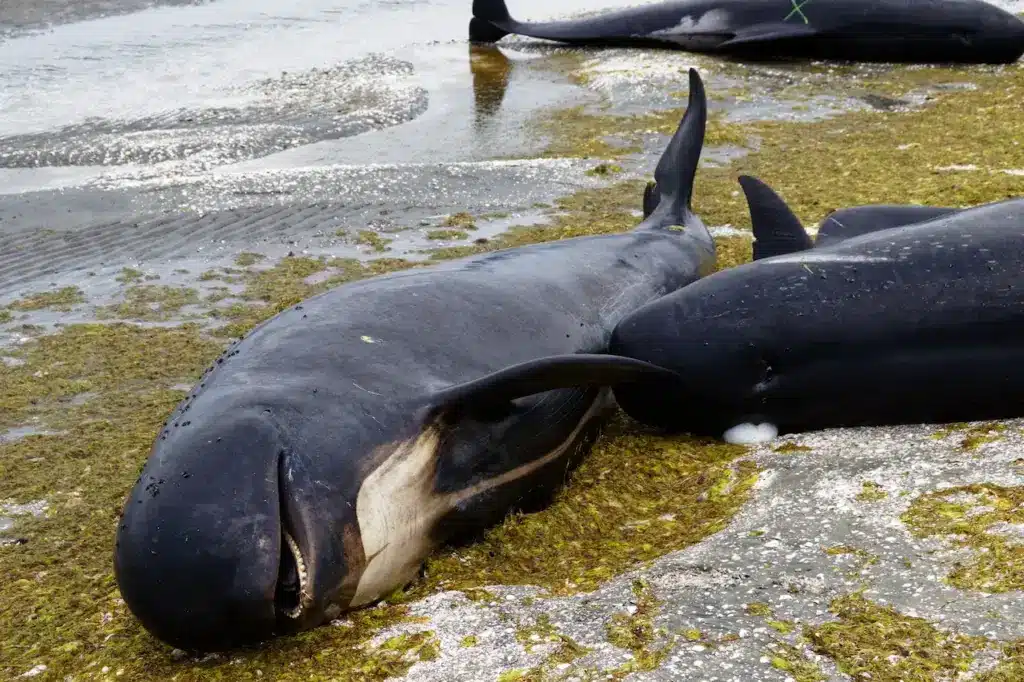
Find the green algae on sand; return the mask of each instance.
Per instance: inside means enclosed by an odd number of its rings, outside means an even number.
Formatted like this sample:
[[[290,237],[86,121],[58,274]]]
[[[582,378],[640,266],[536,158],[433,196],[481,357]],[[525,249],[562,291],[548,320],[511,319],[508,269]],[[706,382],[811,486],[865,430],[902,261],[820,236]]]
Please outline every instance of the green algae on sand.
[[[530,582],[557,594],[585,591],[630,568],[696,542],[725,526],[749,495],[757,470],[740,448],[695,440],[655,438],[620,417],[609,429],[550,508],[534,514],[515,514],[471,547],[438,552],[428,561],[426,578],[398,595],[402,603],[354,612],[343,621],[225,658],[179,660],[142,630],[121,604],[109,567],[117,514],[162,421],[184,393],[176,386],[190,383],[222,347],[192,327],[146,330],[130,325],[76,325],[26,344],[14,353],[27,364],[0,368],[0,427],[36,423],[62,432],[0,443],[0,498],[24,502],[45,499],[50,507],[44,517],[19,520],[16,531],[27,543],[0,548],[0,603],[12,606],[1,611],[0,676],[12,678],[43,664],[48,678],[122,673],[124,679],[382,680],[438,653],[430,631],[394,637],[373,648],[367,643],[386,626],[411,621],[404,603],[438,589],[454,588],[480,595],[485,584]],[[921,111],[847,114],[813,124],[774,122],[737,125],[712,116],[707,143],[744,145],[756,138],[761,152],[699,173],[694,207],[708,224],[746,224],[748,215],[734,178],[740,172],[754,172],[777,188],[806,221],[840,206],[883,201],[965,205],[1022,193],[1020,177],[999,171],[1024,166],[1019,152],[1005,141],[1023,138],[1018,107],[1024,71],[964,71],[980,85],[977,90],[942,93]],[[961,671],[974,643],[868,602],[851,598],[832,604],[839,620],[808,632],[814,645],[849,670],[864,670],[883,680],[892,655],[904,680],[932,680],[934,671]],[[239,257],[242,303],[215,310],[223,335],[239,335],[284,308],[336,284],[414,265],[394,258],[364,263],[342,259],[288,257],[270,267]],[[632,179],[600,190],[582,190],[560,200],[547,225],[516,228],[487,244],[434,252],[435,259],[548,240],[623,231],[635,226],[644,182]],[[580,110],[550,117],[551,154],[620,156],[649,131],[669,133],[678,123],[682,108],[645,117],[611,117]],[[1019,679],[1020,647],[1006,646],[1006,659],[978,679],[993,682]],[[719,238],[719,268],[749,260],[749,238]],[[647,621],[634,623],[625,617],[608,634],[626,644],[649,643]],[[920,84],[922,75],[896,71],[886,92]],[[561,640],[566,663],[585,653]],[[946,171],[944,167],[972,165],[978,171]],[[506,679],[532,679],[529,671],[519,671]],[[448,226],[470,229],[461,217]],[[124,283],[142,281],[133,271]],[[555,544],[560,552],[538,551]]]
[[[955,435],[962,437],[960,448],[965,451],[973,451],[986,444],[999,441],[1006,430],[1006,426],[997,422],[985,422],[976,424],[958,423],[950,424],[939,430],[932,436],[936,439],[941,439]]]
[[[772,447],[772,451],[781,454],[788,454],[802,452],[808,452],[813,451],[813,448],[797,443],[788,441]]]
[[[651,670],[656,669],[666,657],[675,639],[671,638],[659,647],[653,645],[659,636],[665,637],[666,633],[654,627],[653,620],[661,605],[661,601],[656,597],[648,584],[642,580],[633,580],[632,587],[635,604],[635,609],[632,614],[614,613],[606,626],[607,638],[610,643],[621,648],[629,650],[633,655],[633,659],[628,666],[627,672]]]
[[[200,300],[198,290],[189,287],[160,285],[135,285],[124,290],[124,302],[102,307],[97,314],[98,319],[119,319],[141,321],[166,321],[178,316],[185,306],[198,304]]]
[[[952,545],[975,550],[973,559],[957,563],[946,579],[949,583],[959,588],[995,593],[1024,590],[1024,545],[1013,534],[1013,528],[1019,528],[1024,522],[1024,486],[1011,487],[982,483],[948,488],[925,494],[914,500],[901,518],[916,537],[945,536]],[[1010,529],[1006,533],[1000,532],[1004,528]]]
[[[738,158],[719,168],[706,168],[697,176],[701,191],[694,207],[709,224],[749,225],[746,203],[737,190],[736,177],[742,173],[755,175],[773,187],[806,224],[813,224],[837,208],[862,204],[881,203],[969,206],[1024,195],[1024,176],[1006,172],[1024,168],[1024,117],[1020,116],[1020,102],[1024,94],[1024,69],[1010,67],[990,69],[961,68],[952,70],[897,68],[865,80],[869,87],[886,87],[895,93],[917,89],[929,77],[970,80],[977,88],[937,92],[919,109],[886,112],[870,111],[850,112],[816,122],[760,121],[741,125],[747,136],[758,141],[758,152]]]
[[[14,530],[24,543],[0,547],[0,604],[0,678],[12,679],[45,664],[48,679],[75,677],[105,668],[121,679],[255,679],[265,672],[274,680],[330,679],[343,669],[351,680],[381,680],[403,672],[416,661],[437,657],[437,641],[424,634],[389,640],[379,647],[366,647],[366,642],[385,626],[409,621],[406,606],[385,606],[351,613],[347,625],[330,626],[231,655],[239,666],[217,657],[201,660],[171,656],[171,650],[144,632],[122,603],[111,572],[112,542],[122,504],[161,424],[186,392],[173,386],[195,382],[204,367],[220,353],[221,345],[203,338],[197,325],[158,330],[119,323],[66,326],[60,333],[36,339],[11,353],[26,363],[15,367],[0,365],[0,404],[4,427],[28,422],[59,431],[0,443],[0,500],[22,503],[46,500],[46,514],[19,520]]]
[[[769,650],[770,662],[773,667],[788,674],[796,682],[823,682],[828,679],[817,665],[807,659],[798,648],[784,642],[774,642]]]
[[[427,561],[426,581],[411,588],[405,599],[415,599],[434,589],[464,589],[496,584],[523,584],[539,586],[554,594],[569,594],[592,590],[614,576],[677,549],[684,548],[724,528],[748,497],[757,477],[757,467],[743,458],[746,448],[709,441],[651,435],[622,417],[617,417],[548,507],[531,514],[513,514],[500,525],[487,531],[479,543],[438,553]]]
[[[240,267],[248,267],[265,260],[266,256],[265,255],[253,252],[243,252],[237,255],[234,262]]]
[[[69,311],[75,306],[85,302],[85,297],[82,291],[76,286],[69,286],[53,291],[33,293],[8,305],[8,309],[19,311],[31,311],[47,309],[65,312]]]
[[[836,598],[829,607],[839,620],[816,627],[806,627],[804,633],[817,653],[831,657],[842,671],[856,679],[870,679],[876,682],[931,682],[953,676],[967,669],[977,652],[985,646],[986,639],[943,632],[924,619],[906,616],[892,608],[874,603],[857,593]]]
[[[467,212],[457,212],[446,217],[441,226],[449,228],[457,228],[463,230],[477,230],[474,216]]]
[[[428,240],[461,240],[467,238],[468,234],[466,231],[457,229],[439,229],[428,231],[426,235]]]
[[[1017,682],[1024,679],[1024,638],[1005,644],[1002,648],[1002,657],[994,667],[981,673],[974,678],[975,682]]]
[[[881,485],[873,481],[863,481],[861,490],[854,498],[860,502],[875,502],[883,500],[887,498],[888,494]]]
[[[381,253],[390,250],[389,245],[393,240],[383,236],[374,230],[367,229],[359,231],[353,242],[357,244],[368,246],[375,252]]]

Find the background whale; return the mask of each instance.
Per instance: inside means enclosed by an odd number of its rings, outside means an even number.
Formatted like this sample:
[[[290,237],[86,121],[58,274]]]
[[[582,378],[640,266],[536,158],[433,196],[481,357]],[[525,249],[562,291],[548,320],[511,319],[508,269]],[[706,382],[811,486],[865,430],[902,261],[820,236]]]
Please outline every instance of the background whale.
[[[745,176],[739,180],[744,187],[752,221],[753,260],[828,245],[863,234],[924,221],[958,212],[960,208],[917,205],[874,204],[842,208],[831,212],[820,222],[816,235],[813,240],[799,219],[772,188],[755,178]],[[659,198],[657,183],[650,180],[644,189],[642,210],[645,218],[656,208]]]
[[[770,437],[780,433],[849,426],[966,421],[1014,417],[1024,412],[1024,285],[1020,264],[1024,254],[1024,198],[960,210],[931,220],[857,236],[826,246],[767,258],[719,272],[645,306],[624,318],[614,330],[609,351],[665,367],[678,375],[677,383],[656,380],[657,396],[644,384],[616,387],[615,396],[622,408],[636,419],[657,426],[740,441]],[[756,196],[759,183],[745,177],[744,193]]]
[[[813,242],[799,219],[773,189],[759,180],[750,176],[742,176],[739,180],[747,201],[752,224],[754,260],[834,244],[861,235],[926,221],[956,213],[961,209],[947,207],[877,204],[844,208],[831,212],[822,220]],[[657,199],[644,194],[645,205],[656,205]],[[648,190],[657,184],[649,183]]]
[[[511,17],[504,0],[474,0],[468,38],[475,42],[494,42],[511,33],[577,45],[662,47],[756,59],[789,58],[918,63],[1007,63],[1016,61],[1024,51],[1024,22],[1014,15],[981,0],[739,0],[687,0],[644,5],[582,18],[548,22],[520,22]]]
[[[959,212],[960,208],[917,205],[876,204],[851,207],[836,210],[826,216],[820,223],[814,243],[815,246],[823,246],[871,232],[927,221]]]
[[[654,172],[662,189],[658,209],[631,232],[536,244],[350,283],[307,300],[264,322],[220,358],[169,419],[125,504],[115,551],[115,575],[126,605],[150,632],[171,645],[194,650],[221,649],[319,625],[345,610],[372,602],[415,577],[423,558],[441,543],[464,541],[513,510],[545,504],[591,443],[611,403],[609,384],[667,372],[639,361],[605,356],[612,327],[627,313],[710,272],[716,259],[713,238],[689,207],[707,119],[705,92],[697,71],[691,70],[688,109]]]

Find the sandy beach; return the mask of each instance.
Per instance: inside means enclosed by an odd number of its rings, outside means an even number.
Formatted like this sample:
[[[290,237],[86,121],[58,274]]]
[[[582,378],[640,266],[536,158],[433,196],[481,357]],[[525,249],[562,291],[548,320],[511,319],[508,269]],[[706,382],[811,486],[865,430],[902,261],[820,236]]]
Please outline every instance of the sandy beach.
[[[306,0],[285,5],[264,0],[76,3],[34,0],[0,6],[0,576],[0,678],[48,680],[606,680],[886,680],[1024,680],[1024,421],[836,430],[788,436],[756,448],[654,435],[621,417],[614,420],[549,510],[509,518],[479,542],[432,556],[421,579],[386,600],[315,630],[249,650],[197,658],[165,646],[140,628],[120,599],[110,563],[118,513],[163,420],[225,345],[270,315],[328,287],[390,271],[527,243],[626,230],[639,223],[643,187],[686,105],[688,68],[697,67],[706,83],[711,115],[693,205],[718,240],[720,268],[750,260],[749,218],[735,176],[752,172],[777,189],[810,229],[835,208],[880,202],[964,206],[1024,195],[1024,65],[943,67],[732,62],[680,52],[568,49],[509,36],[493,49],[466,43],[469,1]],[[611,0],[562,2],[556,12],[536,0],[514,2],[516,18],[537,19],[620,6]],[[1024,13],[1024,2],[1006,0],[1001,6]]]

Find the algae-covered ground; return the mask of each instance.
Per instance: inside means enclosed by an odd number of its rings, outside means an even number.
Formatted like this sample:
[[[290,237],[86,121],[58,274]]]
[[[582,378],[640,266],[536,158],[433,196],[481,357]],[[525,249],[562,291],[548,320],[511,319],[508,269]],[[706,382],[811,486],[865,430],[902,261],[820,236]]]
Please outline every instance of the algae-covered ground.
[[[385,601],[316,630],[247,650],[196,658],[157,643],[133,620],[118,595],[111,571],[112,542],[120,508],[162,421],[224,345],[270,315],[319,291],[361,278],[442,259],[541,241],[621,231],[637,224],[643,185],[685,105],[687,56],[555,51],[545,68],[590,95],[586,104],[540,111],[531,122],[543,157],[588,159],[588,180],[524,218],[457,212],[433,220],[427,253],[408,253],[366,225],[345,225],[347,236],[373,253],[369,259],[296,253],[277,259],[239,247],[232,262],[203,270],[157,275],[126,266],[101,296],[89,297],[86,282],[1,294],[0,321],[6,344],[0,351],[0,674],[5,679],[120,679],[463,680],[927,680],[971,679],[1003,682],[1024,678],[1024,456],[1024,424],[1014,423],[812,433],[753,450],[709,441],[657,436],[618,416],[548,510],[513,515],[473,545],[439,552],[427,561],[423,577]],[[752,172],[774,186],[808,225],[838,207],[874,201],[962,206],[1024,194],[1024,67],[951,68],[782,66],[748,67],[700,58],[713,110],[693,207],[717,233],[720,268],[750,260],[748,222],[735,175]],[[817,111],[818,101],[839,91],[882,106]],[[813,116],[761,115],[745,104],[767,98]],[[646,107],[644,91],[623,98],[621,89],[653,78],[659,95]]]

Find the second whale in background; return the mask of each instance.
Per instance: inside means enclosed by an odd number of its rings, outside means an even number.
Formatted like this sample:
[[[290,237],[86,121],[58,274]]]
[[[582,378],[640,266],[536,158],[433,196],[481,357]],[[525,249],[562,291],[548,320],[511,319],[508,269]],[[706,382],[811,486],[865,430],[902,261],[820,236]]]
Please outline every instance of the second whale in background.
[[[926,221],[958,212],[960,208],[905,204],[870,204],[838,209],[828,214],[821,222],[813,241],[800,221],[775,191],[760,181],[744,180],[746,195],[752,219],[753,260],[831,244],[863,234]],[[657,182],[649,181],[645,188],[643,198],[643,214],[645,218],[651,214],[659,201]]]
[[[770,257],[716,273],[654,301],[625,317],[614,329],[609,351],[670,369],[678,378],[614,388],[619,406],[637,420],[666,429],[719,437],[732,442],[757,442],[781,433],[837,427],[971,421],[1024,416],[1024,233],[1024,198],[954,211],[934,219],[852,237],[827,246]],[[778,223],[778,217],[759,215],[766,186],[752,177],[740,179],[751,208],[753,222]]]
[[[752,59],[792,58],[917,63],[1011,63],[1024,54],[1024,22],[1011,13],[981,0],[692,0],[655,3],[573,19],[545,22],[521,22],[512,18],[504,0],[474,0],[468,38],[475,42],[496,42],[509,33],[577,45],[672,48]]]

